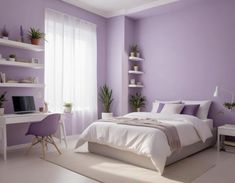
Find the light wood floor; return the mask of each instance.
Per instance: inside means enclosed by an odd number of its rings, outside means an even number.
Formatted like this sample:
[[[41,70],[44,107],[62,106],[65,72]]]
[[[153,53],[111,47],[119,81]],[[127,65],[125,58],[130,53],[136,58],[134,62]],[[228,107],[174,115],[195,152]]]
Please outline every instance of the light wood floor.
[[[40,152],[38,148],[34,148],[30,154],[26,156],[24,155],[25,149],[9,152],[7,163],[3,161],[0,155],[0,183],[45,183],[43,182],[54,183],[97,183],[96,181],[92,180],[80,175],[55,165],[40,159]],[[225,153],[227,152],[221,152],[217,154],[216,149],[214,149],[214,153],[218,155],[216,166],[208,171],[207,173],[196,179],[193,183],[211,183],[209,182],[218,183],[235,183],[235,154]],[[75,140],[70,140],[69,143],[70,148],[72,148],[76,142]]]

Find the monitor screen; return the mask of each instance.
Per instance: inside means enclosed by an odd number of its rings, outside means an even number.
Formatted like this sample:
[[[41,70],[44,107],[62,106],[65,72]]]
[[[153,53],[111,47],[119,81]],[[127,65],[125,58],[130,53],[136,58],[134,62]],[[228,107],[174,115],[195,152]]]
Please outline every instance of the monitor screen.
[[[37,109],[35,109],[34,97],[32,96],[12,96],[13,104],[15,113],[29,112],[33,112]]]

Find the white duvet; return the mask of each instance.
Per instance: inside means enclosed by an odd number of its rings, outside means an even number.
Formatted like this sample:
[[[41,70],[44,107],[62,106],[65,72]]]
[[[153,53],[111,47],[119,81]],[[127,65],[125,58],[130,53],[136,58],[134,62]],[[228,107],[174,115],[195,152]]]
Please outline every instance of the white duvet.
[[[80,147],[82,145],[86,142],[93,142],[110,146],[119,149],[123,150],[130,151],[137,154],[142,155],[149,157],[152,161],[157,170],[162,174],[163,173],[167,157],[171,155],[171,152],[166,135],[161,131],[154,128],[135,126],[123,125],[110,122],[103,122],[99,121],[91,124],[80,136],[77,143],[76,148]],[[123,116],[129,118],[135,118],[144,119],[149,118],[157,120],[165,123],[169,123],[175,126],[179,135],[182,147],[193,144],[197,142],[201,141],[205,142],[207,138],[212,136],[211,130],[207,124],[198,118],[193,116],[179,114],[169,115],[155,113],[139,112],[131,113]]]

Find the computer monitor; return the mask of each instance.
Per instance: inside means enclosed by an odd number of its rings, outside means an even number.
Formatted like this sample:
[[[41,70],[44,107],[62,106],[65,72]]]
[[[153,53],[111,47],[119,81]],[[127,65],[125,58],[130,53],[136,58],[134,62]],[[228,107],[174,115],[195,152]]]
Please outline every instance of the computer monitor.
[[[34,98],[33,96],[12,96],[13,104],[14,108],[14,112],[16,113],[23,114],[28,113],[32,113],[36,111],[35,105]]]

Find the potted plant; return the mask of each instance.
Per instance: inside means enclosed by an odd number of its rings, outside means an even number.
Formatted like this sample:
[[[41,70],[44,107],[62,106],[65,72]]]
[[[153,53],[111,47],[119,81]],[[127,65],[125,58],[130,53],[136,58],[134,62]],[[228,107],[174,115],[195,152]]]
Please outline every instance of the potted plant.
[[[28,36],[31,41],[31,43],[35,45],[39,45],[40,44],[40,40],[43,39],[45,39],[45,34],[38,29],[33,28],[31,27],[28,33]]]
[[[111,112],[110,111],[111,105],[113,101],[112,94],[112,90],[105,84],[104,86],[100,88],[99,99],[103,106],[102,119],[106,119],[111,118],[113,117],[113,113]]]
[[[130,48],[130,56],[133,57],[138,57],[139,59],[140,56],[140,54],[139,50],[138,45],[132,45]]]
[[[145,97],[140,94],[142,93],[136,93],[135,95],[131,95],[129,101],[130,104],[134,111],[139,112],[140,112],[140,109],[141,107],[145,107],[145,101],[146,101]]]
[[[67,113],[71,113],[72,111],[72,103],[66,102],[64,105],[64,112]]]
[[[4,111],[3,104],[6,100],[7,101],[5,97],[6,93],[5,91],[4,93],[0,95],[0,116],[4,115]]]
[[[225,105],[223,106],[229,110],[231,110],[235,107],[235,103],[233,103],[226,102],[223,104]]]
[[[139,69],[138,65],[134,65],[133,67],[134,71],[138,71]]]
[[[16,55],[14,54],[10,54],[9,57],[9,61],[16,61]]]
[[[6,28],[6,26],[4,26],[1,32],[2,36],[3,39],[7,39],[8,41],[9,33]]]

